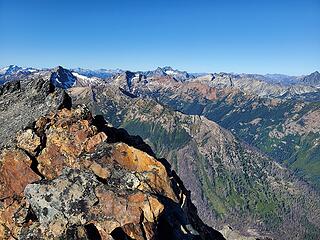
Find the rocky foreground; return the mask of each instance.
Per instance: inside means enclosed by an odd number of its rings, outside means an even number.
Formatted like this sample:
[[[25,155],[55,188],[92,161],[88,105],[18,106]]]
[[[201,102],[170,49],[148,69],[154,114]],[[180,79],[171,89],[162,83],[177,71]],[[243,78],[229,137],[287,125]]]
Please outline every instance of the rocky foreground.
[[[51,112],[41,117],[18,133],[16,139],[11,146],[2,150],[0,160],[0,239],[7,239],[223,239],[221,234],[205,225],[198,216],[196,209],[190,200],[190,194],[184,187],[181,181],[169,167],[167,163],[162,163],[144,151],[152,151],[139,137],[132,137],[122,130],[108,127],[100,117],[93,118],[90,112],[83,105],[73,109],[64,108],[56,112]]]

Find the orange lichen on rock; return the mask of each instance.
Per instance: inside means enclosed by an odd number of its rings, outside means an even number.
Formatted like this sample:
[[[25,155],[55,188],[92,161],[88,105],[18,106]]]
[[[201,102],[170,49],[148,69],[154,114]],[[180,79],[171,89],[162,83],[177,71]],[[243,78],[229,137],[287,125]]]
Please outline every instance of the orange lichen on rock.
[[[142,174],[141,175],[147,180],[142,183],[139,189],[141,190],[151,188],[156,191],[164,193],[168,197],[174,200],[176,200],[175,194],[173,192],[171,187],[169,178],[165,168],[161,163],[151,156],[146,153],[142,151],[129,146],[126,144],[120,143],[115,146],[114,157],[115,161],[128,170],[135,171]],[[147,182],[147,184],[144,183]]]
[[[95,147],[107,139],[106,133],[97,133],[96,127],[91,125],[91,116],[81,115],[81,109],[77,109],[73,111],[64,109],[55,114],[52,114],[48,116],[49,124],[46,136],[46,147],[41,152],[38,158],[39,165],[38,167],[40,172],[49,179],[52,179],[60,175],[65,166],[76,168],[80,168],[80,164],[78,158],[82,153],[94,151]],[[40,123],[36,122],[36,126],[41,126],[41,123],[45,120],[39,119]]]
[[[17,136],[17,146],[20,148],[25,150],[31,154],[33,154],[34,155],[36,150],[39,146],[41,144],[40,139],[31,129],[29,129],[25,131]]]
[[[106,141],[107,140],[107,136],[104,132],[100,132],[88,139],[87,143],[86,141],[86,146],[85,150],[88,152],[93,152],[96,147],[102,142]]]

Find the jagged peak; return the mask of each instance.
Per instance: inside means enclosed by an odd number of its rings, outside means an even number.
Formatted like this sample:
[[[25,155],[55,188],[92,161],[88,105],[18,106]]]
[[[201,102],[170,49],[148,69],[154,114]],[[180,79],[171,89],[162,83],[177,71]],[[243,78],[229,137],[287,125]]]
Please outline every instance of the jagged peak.
[[[302,82],[309,85],[313,85],[315,86],[320,85],[320,73],[317,71],[314,72],[302,78]]]
[[[77,79],[72,73],[70,70],[66,69],[61,66],[57,66],[51,70],[51,74],[50,79],[54,86],[65,89],[69,88],[75,85]]]
[[[63,67],[60,65],[59,65],[53,68],[52,69],[51,71],[53,72],[58,71],[71,71],[69,70],[68,69]]]
[[[0,69],[0,74],[13,74],[13,73],[18,71],[22,69],[23,68],[16,65],[10,65],[5,67],[4,67]]]

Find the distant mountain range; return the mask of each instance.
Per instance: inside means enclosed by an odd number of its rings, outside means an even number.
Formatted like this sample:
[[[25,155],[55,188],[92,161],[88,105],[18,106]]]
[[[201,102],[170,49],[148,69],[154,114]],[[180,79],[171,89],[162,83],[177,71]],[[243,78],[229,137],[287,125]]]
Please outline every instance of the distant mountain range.
[[[5,82],[19,80],[19,84],[27,87],[36,79],[48,80],[56,87],[65,89],[75,105],[86,104],[95,115],[103,115],[110,127],[123,127],[131,134],[141,136],[153,149],[158,157],[166,157],[191,192],[191,196],[198,209],[200,217],[209,225],[229,233],[237,239],[271,238],[276,239],[319,239],[320,235],[320,177],[320,83],[319,72],[297,77],[278,74],[258,75],[254,74],[212,73],[189,73],[168,67],[159,68],[149,71],[67,69],[60,67],[49,69],[20,68],[16,66],[10,66],[0,70],[0,81]],[[15,125],[9,121],[7,125]]]
[[[216,74],[228,76],[233,79],[246,79],[262,81],[267,83],[285,85],[301,85],[320,86],[320,73],[316,71],[308,75],[298,76],[291,76],[283,74],[264,74],[266,75],[244,73],[240,74],[228,73],[216,73]],[[148,71],[137,71],[133,73],[138,74],[147,78],[150,77],[161,77],[170,76],[179,81],[185,81],[204,76],[210,75],[213,73],[189,73],[185,71],[181,71],[168,66],[164,67],[158,67],[157,69]],[[7,80],[13,79],[16,77],[22,77],[35,72],[50,70],[51,69],[39,69],[28,67],[29,68],[24,68],[14,65],[10,65],[0,69],[0,81],[3,82]],[[114,76],[130,71],[119,69],[102,69],[94,70],[79,68],[70,69],[70,71],[90,78],[95,77],[103,79],[107,79]]]
[[[0,84],[5,82],[8,81],[20,78],[21,76],[22,78],[32,73],[39,71],[39,70],[32,68],[23,68],[15,65],[11,65],[6,67],[0,68]]]

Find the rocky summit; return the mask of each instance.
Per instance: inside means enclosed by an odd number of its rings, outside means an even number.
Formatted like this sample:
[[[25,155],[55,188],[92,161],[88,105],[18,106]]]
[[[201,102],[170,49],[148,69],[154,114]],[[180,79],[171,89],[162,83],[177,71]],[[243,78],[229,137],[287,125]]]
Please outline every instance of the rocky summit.
[[[197,211],[190,199],[190,193],[184,188],[183,184],[164,159],[160,161],[146,152],[152,150],[138,137],[129,136],[124,130],[108,127],[101,117],[93,117],[88,109],[84,105],[71,109],[63,108],[57,111],[52,111],[33,122],[20,131],[10,147],[3,148],[0,159],[0,239],[9,239],[142,239],[224,239],[221,234],[204,224],[197,215]]]

